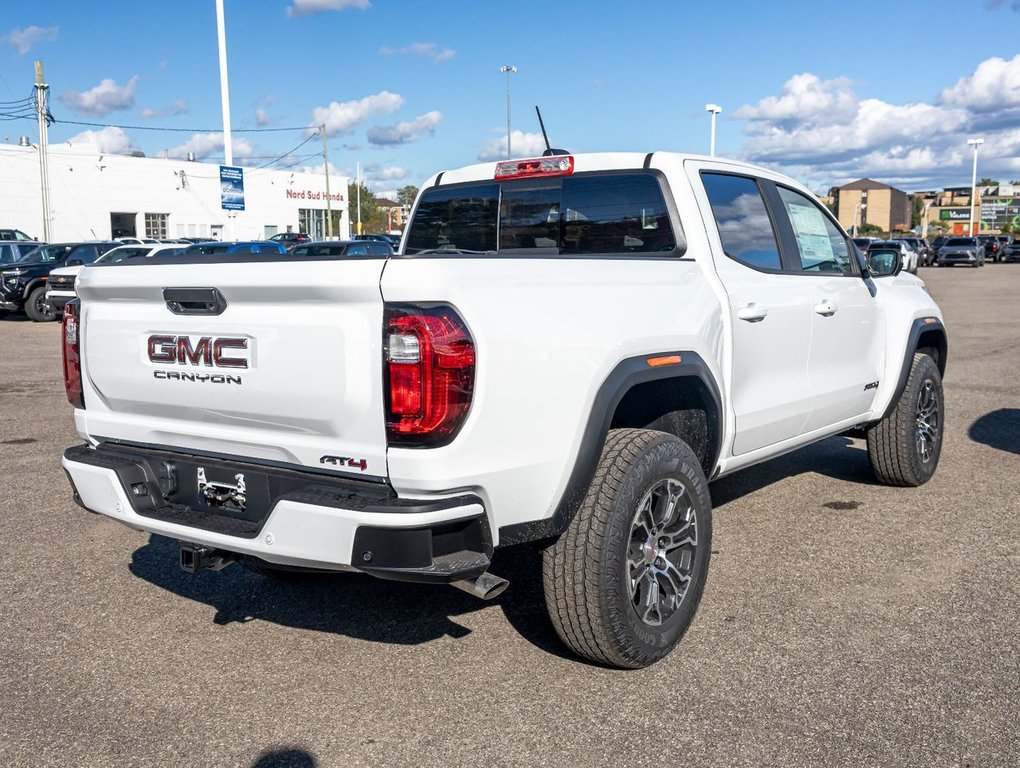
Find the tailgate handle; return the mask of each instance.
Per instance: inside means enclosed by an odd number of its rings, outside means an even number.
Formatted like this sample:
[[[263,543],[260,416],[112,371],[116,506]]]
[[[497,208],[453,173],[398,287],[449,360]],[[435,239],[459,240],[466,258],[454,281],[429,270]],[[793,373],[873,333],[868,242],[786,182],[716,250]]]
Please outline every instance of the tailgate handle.
[[[175,314],[182,315],[221,315],[226,308],[227,302],[217,288],[163,288],[163,297],[169,310]]]

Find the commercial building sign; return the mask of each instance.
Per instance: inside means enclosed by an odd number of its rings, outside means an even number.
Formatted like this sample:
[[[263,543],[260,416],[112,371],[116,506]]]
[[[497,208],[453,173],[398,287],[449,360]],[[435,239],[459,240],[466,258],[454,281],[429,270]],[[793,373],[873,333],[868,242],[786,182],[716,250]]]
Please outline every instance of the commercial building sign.
[[[966,221],[970,219],[971,213],[970,208],[942,208],[939,213],[939,219],[942,221]]]
[[[243,169],[239,167],[220,166],[221,206],[223,210],[234,211],[245,211],[243,179]]]

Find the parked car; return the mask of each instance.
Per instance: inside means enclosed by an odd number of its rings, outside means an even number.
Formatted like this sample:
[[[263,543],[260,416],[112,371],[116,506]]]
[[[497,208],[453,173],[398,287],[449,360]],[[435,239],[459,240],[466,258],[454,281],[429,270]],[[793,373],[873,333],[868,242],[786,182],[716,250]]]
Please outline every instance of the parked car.
[[[385,242],[391,245],[395,250],[399,245],[400,237],[387,234],[383,234],[366,234],[356,235],[351,239],[358,240],[363,240]]]
[[[57,312],[62,312],[67,303],[77,297],[75,286],[76,279],[85,264],[74,264],[53,269],[50,273],[45,295],[46,302]],[[94,264],[117,264],[131,259],[150,257],[160,253],[166,255],[177,255],[185,249],[184,245],[163,244],[147,245],[124,245],[113,248],[97,258]]]
[[[909,244],[919,255],[919,264],[922,266],[930,266],[934,261],[934,253],[928,243],[924,238],[914,237],[906,237],[902,238],[896,238]]]
[[[862,252],[866,253],[871,244],[880,241],[880,238],[868,236],[863,236],[859,237],[856,237],[852,239],[854,243]]]
[[[311,258],[322,257],[388,257],[394,254],[393,248],[387,243],[379,241],[372,241],[357,240],[353,241],[331,241],[307,243],[296,246],[289,251],[290,256]]]
[[[0,229],[0,240],[23,241],[29,241],[38,243],[36,240],[22,231],[17,229]]]
[[[923,252],[921,250],[919,244],[916,244],[916,238],[897,237],[892,239],[905,245],[913,254],[911,259],[917,267],[923,266],[924,258]],[[916,274],[916,268],[912,272]]]
[[[297,245],[311,241],[310,236],[306,233],[284,232],[271,236],[269,240],[275,242],[283,243],[287,248],[291,248]]]
[[[975,267],[983,266],[985,262],[985,251],[983,245],[977,237],[950,237],[939,250],[938,267],[951,266],[962,263]]]
[[[938,253],[941,248],[950,237],[943,235],[937,235],[931,242],[931,246],[934,256],[935,263],[937,261]]]
[[[989,235],[979,235],[977,238],[984,248],[985,256],[985,261],[998,262],[1000,259],[1000,251],[1003,244],[1000,239],[1001,236]]]
[[[868,247],[867,252],[870,253],[872,249],[895,249],[900,252],[903,270],[913,274],[917,274],[918,264],[918,253],[901,240],[878,240],[871,243]]]
[[[270,254],[280,254],[288,252],[283,242],[263,241],[226,242],[215,241],[196,244],[187,247],[183,250],[181,255],[188,256],[222,254],[233,255],[250,255],[263,253]]]
[[[1002,260],[1004,262],[1020,261],[1020,239],[1013,238],[1007,246],[1003,249]]]
[[[0,241],[0,265],[8,265],[18,261],[40,245],[37,241],[11,240],[9,241]]]
[[[99,256],[121,244],[111,241],[50,244],[39,246],[9,268],[0,270],[0,310],[11,311],[25,311],[32,321],[41,322],[55,320],[58,313],[45,301],[46,286],[50,272],[54,269],[74,261],[85,264],[95,261]]]
[[[162,241],[154,238],[141,238],[130,236],[124,236],[115,238],[121,244],[139,245],[146,244],[158,244]]]

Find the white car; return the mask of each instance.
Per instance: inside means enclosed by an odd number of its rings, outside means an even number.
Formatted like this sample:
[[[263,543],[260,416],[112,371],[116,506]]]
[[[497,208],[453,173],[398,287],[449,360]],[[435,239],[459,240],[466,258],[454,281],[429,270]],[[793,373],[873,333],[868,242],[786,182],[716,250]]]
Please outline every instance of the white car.
[[[896,249],[900,253],[902,265],[902,270],[911,274],[917,274],[919,263],[919,254],[909,244],[902,240],[896,239],[891,240],[876,240],[869,245],[868,250],[877,249],[885,250],[891,248]]]
[[[875,477],[886,485],[917,486],[931,478],[939,461],[945,414],[941,377],[948,352],[941,312],[921,282],[892,257],[867,265],[833,216],[805,186],[767,169],[720,158],[652,152],[561,155],[480,164],[436,174],[423,184],[397,254],[374,257],[210,254],[186,263],[141,260],[119,268],[86,267],[77,278],[79,297],[63,320],[65,386],[80,441],[62,459],[78,504],[137,529],[181,541],[180,563],[187,571],[217,570],[234,562],[266,574],[294,568],[361,572],[392,580],[451,584],[483,598],[500,594],[507,582],[489,572],[494,550],[530,542],[542,549],[545,601],[553,627],[574,652],[602,664],[629,668],[651,665],[676,646],[693,619],[705,585],[713,545],[709,481],[835,435],[863,432]]]
[[[76,298],[75,283],[77,276],[84,267],[81,263],[54,269],[50,272],[45,295],[45,301],[57,311],[62,311],[68,302]],[[160,253],[165,254],[182,252],[187,245],[181,244],[138,244],[119,246],[108,251],[97,259],[95,263],[112,264],[121,262],[131,258],[150,257]]]

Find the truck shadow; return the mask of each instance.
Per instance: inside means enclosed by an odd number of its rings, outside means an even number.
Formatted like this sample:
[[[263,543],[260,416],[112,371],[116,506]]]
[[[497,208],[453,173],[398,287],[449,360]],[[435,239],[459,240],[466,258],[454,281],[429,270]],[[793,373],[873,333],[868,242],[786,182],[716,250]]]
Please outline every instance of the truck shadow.
[[[967,435],[976,442],[1001,450],[1015,454],[1020,454],[1020,409],[1014,408],[1004,408],[988,413],[976,420],[971,426]]]
[[[152,534],[147,544],[134,551],[130,570],[135,576],[177,595],[215,608],[214,624],[223,625],[260,620],[295,628],[341,635],[376,643],[405,645],[426,643],[445,636],[460,638],[471,632],[454,619],[497,605],[520,636],[544,652],[587,665],[564,648],[547,617],[543,596],[541,551],[527,544],[496,551],[491,570],[511,582],[507,592],[487,603],[451,587],[387,581],[360,574],[289,574],[282,577],[257,575],[235,564],[218,573],[189,574],[179,569],[179,544],[173,540]],[[724,505],[791,475],[813,472],[853,483],[874,484],[866,451],[859,448],[848,438],[836,437],[713,483],[710,489],[714,506]]]
[[[785,478],[807,473],[813,473],[850,483],[866,485],[878,485],[873,473],[865,446],[846,436],[837,436],[737,472],[714,482],[709,487],[714,508],[739,499]]]
[[[445,636],[464,637],[472,631],[456,622],[455,618],[497,605],[520,635],[540,649],[554,655],[573,659],[560,643],[545,613],[541,572],[541,553],[527,544],[496,552],[491,571],[511,581],[509,590],[493,601],[482,601],[451,587],[387,581],[360,574],[296,574],[281,578],[258,575],[235,564],[218,573],[190,574],[179,569],[179,546],[176,541],[152,534],[147,544],[134,551],[130,569],[135,576],[179,596],[214,607],[213,623],[220,625],[261,620],[293,628],[342,635],[371,642],[402,645],[423,644]]]

